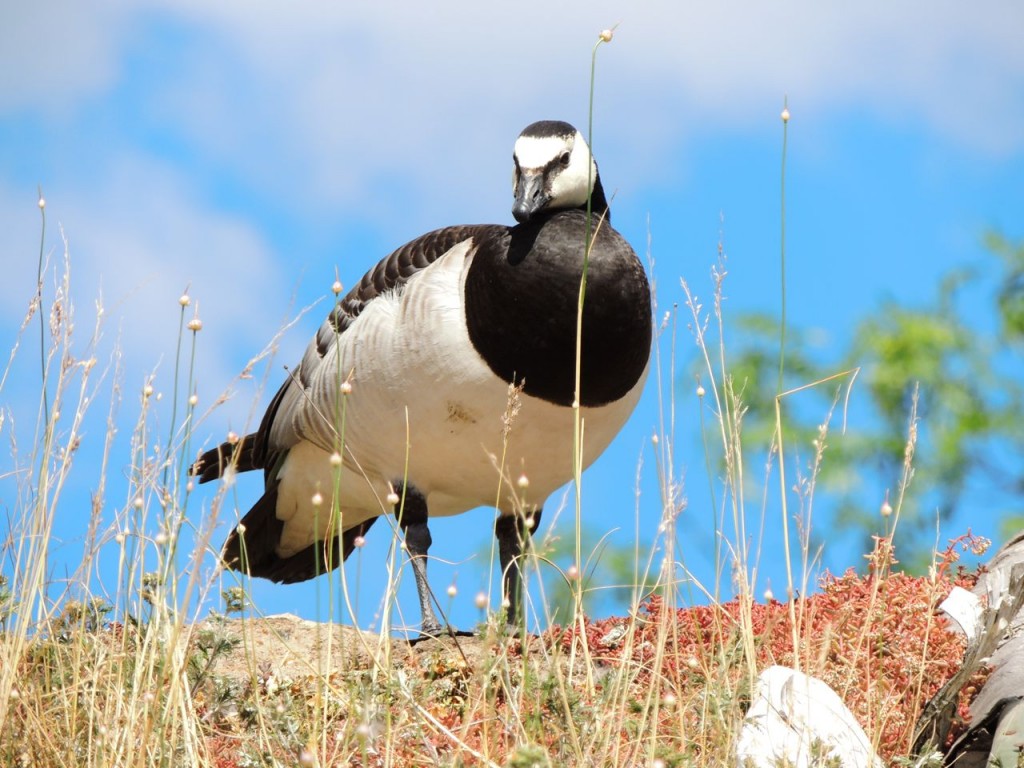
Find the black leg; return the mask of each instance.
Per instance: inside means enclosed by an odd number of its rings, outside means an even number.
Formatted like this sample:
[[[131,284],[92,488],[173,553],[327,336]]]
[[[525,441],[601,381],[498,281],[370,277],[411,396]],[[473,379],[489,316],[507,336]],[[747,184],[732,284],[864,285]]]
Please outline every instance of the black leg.
[[[434,613],[432,596],[427,579],[427,556],[432,540],[427,521],[428,517],[426,501],[423,495],[410,485],[405,490],[404,506],[400,501],[395,510],[405,535],[406,548],[411,560],[421,612],[421,636],[438,636],[444,631],[444,627]]]
[[[541,513],[539,509],[524,518],[515,514],[501,515],[496,522],[495,533],[499,547],[499,558],[503,576],[503,598],[507,601],[506,620],[509,625],[519,626],[522,608],[520,598],[522,582],[522,575],[519,562],[529,538],[539,524]]]

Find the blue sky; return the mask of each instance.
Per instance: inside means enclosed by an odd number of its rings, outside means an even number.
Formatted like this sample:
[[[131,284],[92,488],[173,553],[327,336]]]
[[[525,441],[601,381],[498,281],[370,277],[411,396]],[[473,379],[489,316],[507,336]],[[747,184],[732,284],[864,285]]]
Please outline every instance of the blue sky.
[[[510,148],[521,127],[540,118],[586,123],[590,50],[599,30],[618,23],[614,41],[599,51],[593,145],[612,204],[614,224],[644,256],[650,239],[660,306],[681,303],[680,277],[708,300],[719,240],[728,254],[727,312],[778,311],[779,185],[783,99],[790,109],[787,179],[788,311],[792,324],[816,329],[824,346],[842,344],[854,322],[887,297],[911,306],[928,299],[940,274],[957,265],[986,263],[980,243],[988,228],[1024,238],[1024,7],[1012,2],[987,4],[983,13],[955,2],[891,4],[524,2],[518,4],[309,4],[286,8],[238,2],[24,3],[0,11],[0,237],[6,276],[0,285],[0,348],[11,349],[34,289],[39,240],[38,184],[47,198],[47,253],[61,256],[60,229],[69,241],[81,343],[102,296],[105,326],[96,357],[106,363],[118,348],[123,392],[105,521],[126,503],[116,488],[129,463],[128,437],[147,375],[169,400],[180,296],[187,286],[203,320],[196,365],[200,404],[207,407],[230,385],[235,395],[197,426],[197,439],[211,444],[257,419],[270,395],[256,379],[232,384],[239,371],[302,307],[327,298],[336,273],[347,287],[393,248],[429,229],[455,223],[510,222]],[[616,527],[615,543],[653,540],[660,519],[649,439],[659,420],[654,378],[641,405],[622,435],[584,480],[584,520],[596,539]],[[678,523],[686,563],[706,580],[712,534],[692,383],[677,380],[676,464],[689,505]],[[484,509],[434,527],[435,553],[456,565],[432,564],[435,589],[458,579],[452,617],[464,626],[477,618],[471,596],[486,585],[490,514]],[[54,574],[75,569],[85,528],[82,500],[96,487],[107,407],[100,392],[55,529]],[[8,414],[0,439],[30,440],[37,399],[37,369],[28,335],[0,399]],[[381,594],[387,529],[378,525],[360,565],[360,623],[369,624]],[[283,336],[268,375],[272,391],[303,349],[328,306],[322,302]],[[318,615],[315,587],[258,585],[254,593],[263,610]],[[827,500],[821,500],[825,564],[837,571],[860,563],[860,552],[828,536]],[[777,523],[768,524],[762,573],[783,584]],[[675,346],[678,369],[690,366],[696,348],[681,325]],[[205,488],[190,501],[190,517],[200,518],[214,494]],[[0,477],[0,505],[14,508],[14,480]],[[997,521],[982,514],[969,522],[983,533],[995,536]],[[258,496],[257,482],[239,486],[242,511]],[[641,499],[635,502],[637,462],[643,455]],[[414,621],[415,603],[403,592],[405,612]],[[962,532],[962,519],[939,537]]]

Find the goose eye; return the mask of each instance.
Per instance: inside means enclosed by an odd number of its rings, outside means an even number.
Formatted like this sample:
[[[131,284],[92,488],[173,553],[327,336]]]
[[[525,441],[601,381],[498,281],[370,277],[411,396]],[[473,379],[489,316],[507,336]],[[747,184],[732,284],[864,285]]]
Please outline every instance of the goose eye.
[[[568,166],[570,162],[570,151],[566,151],[561,154],[559,160],[560,164],[564,167]]]

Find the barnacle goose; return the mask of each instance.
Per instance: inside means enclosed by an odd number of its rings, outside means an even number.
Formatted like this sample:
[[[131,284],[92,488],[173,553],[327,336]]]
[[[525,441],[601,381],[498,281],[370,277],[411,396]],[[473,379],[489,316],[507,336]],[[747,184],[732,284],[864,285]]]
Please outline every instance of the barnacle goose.
[[[587,231],[593,234],[583,310],[580,402],[584,426],[583,466],[591,464],[617,434],[636,405],[647,372],[652,330],[649,282],[633,248],[610,226],[607,200],[583,134],[564,121],[540,121],[527,126],[514,144],[514,225],[450,226],[418,237],[382,260],[336,305],[272,401],[256,433],[204,453],[192,469],[202,483],[222,476],[227,469],[265,471],[265,492],[228,537],[221,553],[226,566],[283,583],[307,580],[338,566],[380,515],[394,512],[405,535],[420,602],[423,636],[443,631],[431,605],[425,562],[431,542],[427,519],[497,505],[496,529],[508,619],[518,616],[520,581],[517,559],[538,522],[545,497],[572,478],[577,309]]]

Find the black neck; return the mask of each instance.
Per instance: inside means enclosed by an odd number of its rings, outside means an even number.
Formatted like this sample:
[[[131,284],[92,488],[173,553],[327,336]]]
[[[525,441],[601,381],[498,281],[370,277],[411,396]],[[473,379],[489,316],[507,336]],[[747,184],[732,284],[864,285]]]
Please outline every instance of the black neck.
[[[594,181],[594,186],[590,197],[591,211],[595,221],[603,217],[605,224],[610,223],[610,213],[608,203],[598,174]],[[587,211],[587,204],[580,205],[580,210]]]

